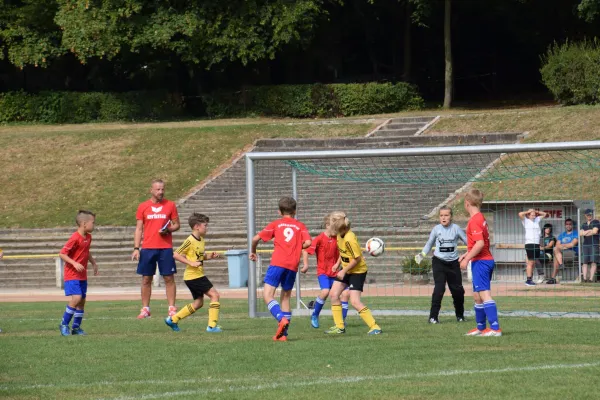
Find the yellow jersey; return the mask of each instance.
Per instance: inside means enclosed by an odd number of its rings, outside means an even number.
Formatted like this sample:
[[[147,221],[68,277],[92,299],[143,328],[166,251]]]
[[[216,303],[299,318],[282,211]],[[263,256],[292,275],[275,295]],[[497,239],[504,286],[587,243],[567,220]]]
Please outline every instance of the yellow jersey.
[[[197,239],[192,233],[175,252],[185,257],[190,261],[200,261],[200,266],[194,267],[187,265],[184,274],[184,280],[191,280],[200,278],[204,276],[203,262],[205,257],[205,240],[201,237]]]
[[[340,254],[342,265],[342,267],[346,267],[352,260],[361,257],[361,259],[356,266],[346,273],[351,274],[366,273],[368,268],[365,259],[362,255],[362,250],[356,236],[352,231],[348,231],[342,238],[341,234],[337,236],[337,243]]]

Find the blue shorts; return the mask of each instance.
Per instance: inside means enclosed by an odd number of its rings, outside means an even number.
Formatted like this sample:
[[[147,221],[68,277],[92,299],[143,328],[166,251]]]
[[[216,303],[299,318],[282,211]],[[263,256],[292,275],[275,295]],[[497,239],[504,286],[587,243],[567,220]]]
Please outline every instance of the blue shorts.
[[[140,253],[140,257],[137,269],[137,274],[145,276],[153,276],[156,272],[156,265],[158,264],[160,275],[167,276],[177,273],[175,261],[173,257],[173,251],[170,247],[166,249],[141,249]]]
[[[64,286],[65,296],[79,295],[83,298],[86,298],[87,290],[87,280],[70,280],[64,282]]]
[[[293,271],[280,267],[272,265],[268,267],[264,280],[264,283],[268,284],[276,288],[281,285],[282,290],[288,291],[293,289],[295,283],[297,272]]]
[[[318,279],[319,285],[321,290],[326,289],[331,289],[332,286],[336,279],[335,277],[330,277],[326,275],[322,274],[323,275],[318,275]],[[349,287],[347,287],[343,290],[349,290]]]
[[[472,278],[473,291],[477,292],[489,290],[491,289],[491,281],[493,272],[495,265],[494,260],[475,260],[471,262]]]

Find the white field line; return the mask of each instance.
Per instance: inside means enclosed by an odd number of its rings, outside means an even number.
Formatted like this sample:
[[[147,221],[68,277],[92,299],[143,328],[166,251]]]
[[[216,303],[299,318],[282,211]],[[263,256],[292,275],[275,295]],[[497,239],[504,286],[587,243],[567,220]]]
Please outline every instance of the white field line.
[[[270,390],[280,388],[301,387],[342,383],[355,383],[365,381],[383,381],[409,379],[481,374],[490,374],[562,369],[592,368],[600,367],[600,362],[592,363],[566,364],[554,364],[520,367],[510,367],[498,369],[466,370],[451,370],[422,373],[406,373],[377,376],[357,376],[334,378],[322,378],[292,382],[286,381],[257,385],[235,385],[247,381],[255,382],[259,377],[252,377],[233,379],[212,379],[160,380],[112,381],[83,382],[59,384],[7,385],[0,386],[0,391],[17,390],[48,389],[63,389],[102,386],[133,386],[193,384],[199,385],[208,384],[217,384],[230,385],[224,388],[201,389],[160,393],[148,394],[137,396],[125,396],[100,399],[104,400],[123,400],[154,399],[172,397],[184,395],[196,395],[245,391],[253,391]]]

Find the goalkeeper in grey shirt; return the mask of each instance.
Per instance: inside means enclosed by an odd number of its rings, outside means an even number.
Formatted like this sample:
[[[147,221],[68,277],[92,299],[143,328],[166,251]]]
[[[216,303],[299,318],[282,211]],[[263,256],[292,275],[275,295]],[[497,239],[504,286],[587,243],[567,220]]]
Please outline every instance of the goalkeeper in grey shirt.
[[[435,226],[431,231],[429,239],[426,244],[421,253],[415,256],[415,259],[419,265],[422,260],[429,252],[434,244],[436,245],[432,262],[432,268],[435,287],[432,296],[432,301],[429,319],[429,323],[435,324],[439,323],[438,317],[447,282],[453,298],[456,317],[458,322],[464,322],[464,295],[465,291],[462,285],[462,276],[458,260],[459,256],[457,247],[459,238],[465,245],[467,241],[465,233],[460,227],[452,222],[453,213],[451,208],[445,205],[440,208],[439,213],[440,224]]]

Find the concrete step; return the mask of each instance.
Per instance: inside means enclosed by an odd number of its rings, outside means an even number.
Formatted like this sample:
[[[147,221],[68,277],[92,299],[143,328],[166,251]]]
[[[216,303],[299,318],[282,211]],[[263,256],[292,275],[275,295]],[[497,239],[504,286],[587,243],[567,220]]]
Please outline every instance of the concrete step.
[[[424,126],[425,126],[425,124],[420,122],[393,122],[391,123],[383,126],[381,130],[394,130],[409,129],[413,129],[416,131],[415,132]]]
[[[424,117],[412,117],[392,118],[391,123],[422,123],[423,125],[432,121],[437,117],[426,116],[422,116]]]

